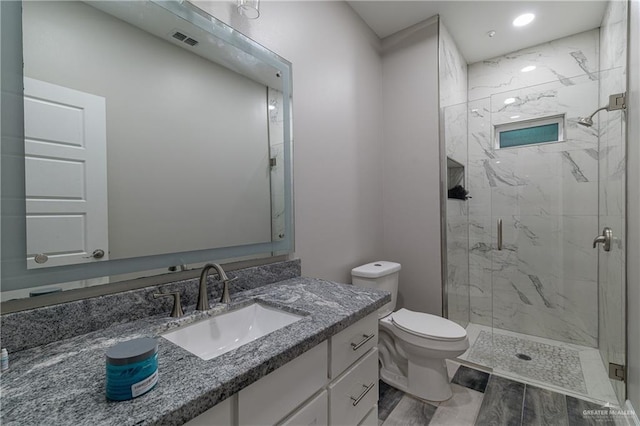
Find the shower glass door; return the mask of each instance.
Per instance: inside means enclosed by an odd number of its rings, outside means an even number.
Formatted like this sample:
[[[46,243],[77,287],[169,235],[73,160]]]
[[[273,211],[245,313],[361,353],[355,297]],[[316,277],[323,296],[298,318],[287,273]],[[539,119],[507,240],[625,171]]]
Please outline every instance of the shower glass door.
[[[622,369],[626,364],[626,355],[625,324],[626,320],[625,299],[626,266],[625,262],[626,250],[625,246],[626,218],[625,214],[626,168],[626,115],[623,110],[599,112],[593,126],[598,128],[600,141],[599,172],[599,235],[606,228],[611,229],[612,241],[609,252],[605,250],[604,245],[598,243],[599,311],[599,348],[604,364],[611,372],[610,382],[621,405],[626,397],[624,383],[615,376],[625,377]],[[609,95],[626,92],[626,78],[623,66],[602,72],[600,80],[601,88],[601,105],[607,104]]]
[[[470,175],[481,173],[487,184],[486,195],[490,201],[484,208],[490,235],[491,332],[483,336],[491,342],[493,368],[496,373],[560,392],[601,401],[618,402],[608,377],[609,358],[618,359],[624,354],[623,282],[624,256],[621,247],[603,255],[601,248],[593,249],[592,243],[606,221],[624,233],[624,177],[620,180],[621,165],[615,149],[602,142],[602,126],[583,127],[577,124],[579,117],[588,116],[598,108],[600,83],[592,74],[570,78],[572,83],[558,81],[494,95],[484,103],[484,146],[472,157],[471,148],[474,130],[470,119]],[[619,140],[624,125],[619,118],[608,131],[623,154],[625,144]],[[614,218],[605,212],[616,206]],[[475,220],[470,212],[470,224]]]

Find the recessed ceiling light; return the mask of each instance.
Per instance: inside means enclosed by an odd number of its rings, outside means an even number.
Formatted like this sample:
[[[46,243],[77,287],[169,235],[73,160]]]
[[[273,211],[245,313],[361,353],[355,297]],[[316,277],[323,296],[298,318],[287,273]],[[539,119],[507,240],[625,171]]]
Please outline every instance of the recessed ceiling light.
[[[519,27],[527,25],[533,21],[535,17],[535,15],[531,13],[527,13],[521,15],[514,19],[513,24],[514,26]]]
[[[508,98],[504,100],[504,104],[508,105],[513,103],[517,100],[514,98]]]
[[[536,66],[530,65],[531,66],[527,66],[521,69],[521,72],[528,72],[532,71],[536,69]]]
[[[515,116],[511,116],[510,119],[516,119],[520,117],[520,115],[513,115]]]

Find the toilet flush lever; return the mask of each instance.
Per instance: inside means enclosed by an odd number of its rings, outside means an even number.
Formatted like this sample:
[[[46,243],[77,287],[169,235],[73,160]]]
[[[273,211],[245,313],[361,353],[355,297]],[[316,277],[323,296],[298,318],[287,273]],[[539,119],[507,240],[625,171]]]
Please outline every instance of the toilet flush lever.
[[[369,335],[363,334],[363,339],[359,342],[358,343],[354,343],[352,342],[351,344],[353,351],[356,351],[361,347],[375,336],[375,333]]]

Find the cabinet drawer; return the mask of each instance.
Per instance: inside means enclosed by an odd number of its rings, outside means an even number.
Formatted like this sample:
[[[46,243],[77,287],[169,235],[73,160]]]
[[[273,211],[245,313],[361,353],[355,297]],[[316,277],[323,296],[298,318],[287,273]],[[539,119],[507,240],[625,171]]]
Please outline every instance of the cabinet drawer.
[[[377,312],[375,312],[353,324],[331,338],[330,373],[331,380],[338,377],[343,371],[368,351],[372,348],[377,346],[378,340],[378,323]]]
[[[358,426],[378,426],[378,405],[376,404],[366,416]]]
[[[377,402],[378,398],[378,352],[376,347],[366,355],[333,383],[329,385],[330,419],[330,425],[358,425]]]
[[[281,424],[281,426],[326,426],[328,423],[328,393],[324,389],[321,393],[306,404],[288,419]]]
[[[240,425],[272,425],[282,419],[324,386],[327,382],[327,340],[318,345],[239,392],[238,397],[238,420]]]

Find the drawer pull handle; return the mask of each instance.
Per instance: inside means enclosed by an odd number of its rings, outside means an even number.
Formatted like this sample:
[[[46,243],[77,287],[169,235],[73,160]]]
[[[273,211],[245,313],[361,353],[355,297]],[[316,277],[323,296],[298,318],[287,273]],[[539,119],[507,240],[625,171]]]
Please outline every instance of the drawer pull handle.
[[[375,336],[375,333],[369,335],[363,334],[363,340],[357,343],[351,343],[352,348],[355,352],[356,351],[361,347]]]
[[[374,386],[375,382],[371,382],[368,386],[366,385],[361,385],[365,388],[361,394],[356,398],[352,396],[350,397],[353,402],[352,406],[356,406],[366,395]]]

